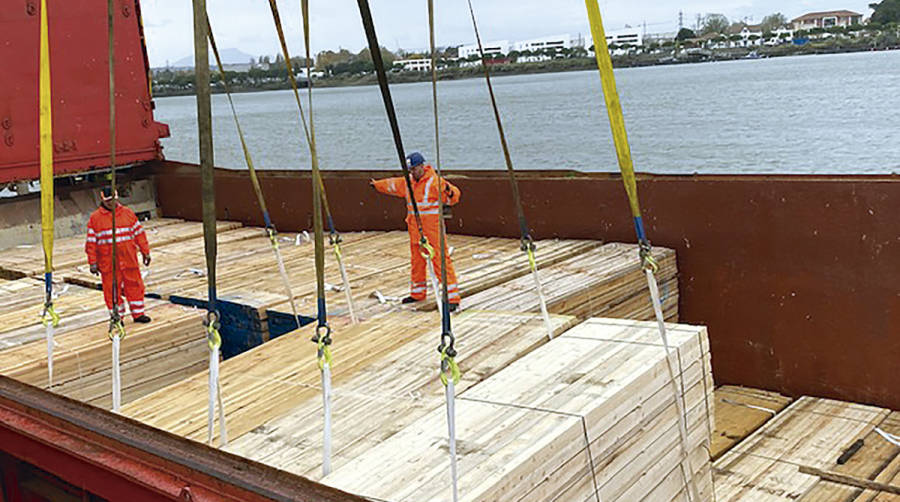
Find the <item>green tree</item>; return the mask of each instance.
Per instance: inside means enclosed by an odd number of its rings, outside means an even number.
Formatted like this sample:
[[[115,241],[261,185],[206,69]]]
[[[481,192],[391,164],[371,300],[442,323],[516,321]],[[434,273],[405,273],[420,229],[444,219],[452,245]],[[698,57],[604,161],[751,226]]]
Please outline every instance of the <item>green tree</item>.
[[[396,58],[394,54],[385,47],[381,47],[380,50],[382,59],[384,63],[385,69],[389,69],[392,67],[393,63]],[[371,52],[367,46],[357,54],[355,59],[367,63],[371,65],[373,61],[371,56]]]
[[[697,37],[694,31],[687,28],[682,28],[678,33],[675,40],[681,41]]]
[[[323,71],[336,64],[346,62],[352,59],[354,55],[345,49],[341,49],[337,52],[329,50],[318,53],[316,57],[316,70]]]
[[[874,12],[870,21],[873,23],[877,23],[883,25],[890,23],[900,23],[900,0],[884,0],[879,3],[873,3],[868,6],[874,10]]]
[[[765,17],[761,23],[762,30],[765,32],[775,31],[786,26],[787,26],[788,22],[787,18],[783,14],[779,13],[775,13],[769,15]]]
[[[706,14],[703,19],[700,34],[705,35],[716,33],[722,33],[726,32],[730,24],[730,23],[727,17],[721,14],[716,14]]]

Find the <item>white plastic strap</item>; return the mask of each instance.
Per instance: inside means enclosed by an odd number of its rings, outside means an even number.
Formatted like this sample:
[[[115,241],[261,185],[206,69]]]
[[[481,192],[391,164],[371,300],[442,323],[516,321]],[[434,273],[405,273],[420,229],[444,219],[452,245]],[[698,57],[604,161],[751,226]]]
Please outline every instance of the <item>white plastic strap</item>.
[[[323,443],[323,461],[322,466],[323,472],[323,476],[329,475],[332,471],[331,459],[332,449],[331,426],[331,376],[330,365],[326,362],[322,368],[321,375],[322,381],[324,420]]]
[[[449,448],[452,485],[452,498],[453,502],[458,502],[458,482],[457,465],[456,442],[455,413],[455,386],[452,378],[450,378],[445,388],[447,416],[449,439]]]
[[[46,326],[47,357],[48,367],[48,389],[52,389],[53,385],[53,365],[54,343],[54,329],[52,322],[48,322]]]
[[[550,318],[542,285],[538,273],[537,267],[532,267],[532,274],[535,284],[535,288],[539,298],[542,317],[547,331],[548,337],[551,341],[553,338],[553,326]]]
[[[219,411],[220,447],[227,446],[228,440],[225,418],[223,398],[219,381],[219,347],[214,348],[210,347],[208,394],[208,444],[213,445],[216,410],[216,404],[218,401]]]
[[[874,430],[887,441],[896,446],[900,448],[900,437],[889,433],[877,427]]]
[[[439,315],[443,316],[443,306],[442,295],[440,287],[440,283],[437,277],[437,272],[431,260],[430,259],[428,264],[426,264],[427,269],[428,269],[434,292]]]
[[[343,261],[336,252],[336,256],[343,284],[344,293],[348,307],[348,311],[353,325],[358,324],[359,321],[356,315],[350,284]]]
[[[120,363],[120,335],[117,333],[113,335],[112,342],[112,411],[118,413],[121,406],[121,386]]]
[[[693,476],[693,469],[689,462],[690,454],[686,421],[686,414],[684,404],[681,397],[676,379],[675,373],[670,356],[671,352],[668,340],[664,317],[661,304],[658,286],[653,270],[645,269],[646,276],[661,339],[665,350],[667,367],[675,401],[678,413],[678,420],[682,458],[681,463],[682,473],[691,501],[700,502],[701,498]]]
[[[295,300],[285,266],[283,258],[277,245],[272,247],[275,254],[280,275],[286,292],[289,298],[289,301],[291,308],[298,330],[301,325],[301,323],[296,306]]]

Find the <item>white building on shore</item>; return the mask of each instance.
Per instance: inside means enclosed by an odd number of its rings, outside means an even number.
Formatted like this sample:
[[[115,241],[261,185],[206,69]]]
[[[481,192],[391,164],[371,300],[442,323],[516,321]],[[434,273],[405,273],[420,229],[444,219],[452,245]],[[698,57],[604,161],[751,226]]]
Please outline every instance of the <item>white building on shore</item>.
[[[430,58],[416,58],[414,59],[403,59],[394,61],[394,65],[402,66],[403,71],[413,71],[426,72],[430,71],[432,67]]]
[[[608,45],[612,47],[610,52],[614,55],[623,55],[634,49],[642,47],[644,43],[644,39],[643,30],[636,28],[626,28],[626,29],[611,31],[606,33],[606,40]]]
[[[494,41],[483,44],[485,55],[488,59],[504,57],[509,53],[511,45],[508,40],[501,40],[499,41]],[[462,45],[458,49],[458,56],[460,60],[465,60],[473,56],[480,56],[478,46],[477,44]]]

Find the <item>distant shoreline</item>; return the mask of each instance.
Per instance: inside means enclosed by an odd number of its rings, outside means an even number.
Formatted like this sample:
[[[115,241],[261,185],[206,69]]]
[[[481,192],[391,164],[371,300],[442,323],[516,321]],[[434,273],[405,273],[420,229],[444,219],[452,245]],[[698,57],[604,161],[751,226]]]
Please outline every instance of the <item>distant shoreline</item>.
[[[615,68],[628,68],[748,60],[748,54],[759,51],[759,59],[768,58],[866,52],[880,52],[900,50],[900,46],[875,49],[870,47],[844,47],[803,49],[791,47],[760,48],[755,51],[745,50],[716,52],[705,58],[690,57],[680,60],[663,61],[659,55],[622,56],[613,58]],[[596,59],[587,58],[559,59],[542,62],[501,64],[491,66],[491,76],[558,73],[596,69]],[[345,77],[326,77],[314,81],[314,88],[332,88],[377,85],[377,79],[375,74]],[[449,68],[438,73],[438,80],[443,81],[483,78],[483,69],[479,66],[466,68]],[[431,74],[427,72],[389,73],[389,81],[393,84],[427,82],[431,80]],[[248,93],[291,89],[287,82],[275,82],[263,86],[245,87],[232,87],[233,93]],[[195,94],[192,90],[176,91],[158,91],[154,89],[153,97],[191,96]],[[223,89],[214,87],[213,94],[223,94]]]

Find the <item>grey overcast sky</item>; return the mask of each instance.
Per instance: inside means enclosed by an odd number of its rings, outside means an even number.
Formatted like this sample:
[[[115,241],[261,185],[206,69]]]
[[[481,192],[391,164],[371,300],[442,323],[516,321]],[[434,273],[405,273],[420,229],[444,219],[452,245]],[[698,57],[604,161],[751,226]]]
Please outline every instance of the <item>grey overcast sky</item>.
[[[685,26],[693,26],[699,13],[722,13],[733,21],[745,19],[758,22],[767,14],[780,11],[790,19],[811,11],[849,9],[870,16],[869,0],[803,0],[788,2],[781,0],[685,0],[681,3],[652,0],[599,0],[607,31],[646,24],[648,33],[672,31],[676,28],[679,10],[684,11]],[[563,33],[588,35],[585,5],[581,0],[473,0],[484,40],[519,40]],[[211,21],[220,48],[235,48],[254,56],[275,54],[278,46],[267,0],[207,0]],[[143,0],[142,7],[151,66],[160,67],[192,54],[192,16],[190,0]],[[343,48],[356,52],[366,46],[356,1],[350,0],[310,0],[313,54],[321,50]],[[370,0],[380,43],[392,50],[400,48],[411,50],[427,48],[427,27],[426,0]],[[470,43],[474,40],[465,0],[436,0],[437,43],[442,46]],[[301,55],[302,47],[299,0],[279,0],[278,4],[288,37],[292,55]]]

